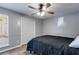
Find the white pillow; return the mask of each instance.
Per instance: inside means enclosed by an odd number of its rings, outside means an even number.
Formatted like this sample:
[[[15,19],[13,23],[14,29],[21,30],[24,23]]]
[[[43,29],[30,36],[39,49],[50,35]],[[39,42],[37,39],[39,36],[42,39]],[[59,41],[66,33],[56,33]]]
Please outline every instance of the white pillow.
[[[75,39],[75,40],[79,40],[79,34]]]
[[[79,37],[78,35],[75,39],[75,40],[72,41],[69,45],[69,47],[78,48],[79,48]]]

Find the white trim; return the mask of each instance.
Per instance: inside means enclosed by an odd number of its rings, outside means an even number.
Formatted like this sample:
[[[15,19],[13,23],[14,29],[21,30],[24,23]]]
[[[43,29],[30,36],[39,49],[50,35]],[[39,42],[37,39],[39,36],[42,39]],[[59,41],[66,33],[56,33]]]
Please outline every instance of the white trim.
[[[21,46],[23,44],[22,41],[22,15],[21,18]]]
[[[5,47],[10,45],[8,44],[4,44],[6,45],[1,45],[0,48]]]
[[[22,46],[23,45],[20,45],[10,48],[0,51],[0,53],[5,52],[12,49],[17,48]]]

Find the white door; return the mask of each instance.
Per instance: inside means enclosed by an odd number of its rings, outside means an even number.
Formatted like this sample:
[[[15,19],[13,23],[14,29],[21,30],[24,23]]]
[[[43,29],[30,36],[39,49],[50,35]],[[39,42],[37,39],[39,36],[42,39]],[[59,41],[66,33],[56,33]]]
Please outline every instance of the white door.
[[[21,22],[21,44],[27,44],[35,35],[35,20],[27,18],[28,17],[22,17]]]

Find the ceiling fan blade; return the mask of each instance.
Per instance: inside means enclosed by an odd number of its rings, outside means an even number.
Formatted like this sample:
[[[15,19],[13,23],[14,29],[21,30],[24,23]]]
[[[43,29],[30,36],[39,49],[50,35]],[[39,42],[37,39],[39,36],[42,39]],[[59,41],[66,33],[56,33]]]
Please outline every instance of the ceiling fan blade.
[[[47,13],[52,14],[54,14],[54,12],[48,11],[47,12]]]
[[[51,5],[52,4],[48,3],[46,4],[46,8],[50,7]]]
[[[28,5],[29,8],[36,9],[35,7],[29,6]]]

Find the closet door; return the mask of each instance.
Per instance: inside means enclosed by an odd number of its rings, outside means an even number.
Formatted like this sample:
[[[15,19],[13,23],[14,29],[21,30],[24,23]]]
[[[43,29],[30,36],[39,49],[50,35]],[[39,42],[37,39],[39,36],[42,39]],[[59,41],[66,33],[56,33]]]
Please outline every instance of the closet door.
[[[22,17],[21,20],[21,44],[27,44],[35,35],[35,20],[25,17]]]

